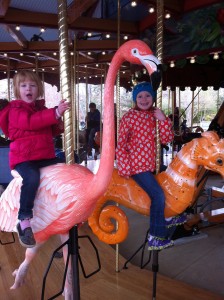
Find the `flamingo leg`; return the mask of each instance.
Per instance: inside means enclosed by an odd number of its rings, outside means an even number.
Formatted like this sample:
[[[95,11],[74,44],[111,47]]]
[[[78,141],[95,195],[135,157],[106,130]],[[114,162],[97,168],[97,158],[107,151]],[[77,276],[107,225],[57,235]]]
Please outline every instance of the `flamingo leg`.
[[[35,247],[31,248],[27,248],[26,252],[25,253],[25,258],[23,262],[21,264],[18,269],[15,270],[12,274],[15,278],[14,284],[12,285],[10,289],[16,289],[22,286],[25,282],[26,277],[28,272],[29,267],[33,259],[37,253],[39,249],[43,244],[43,242],[41,243],[37,243]]]

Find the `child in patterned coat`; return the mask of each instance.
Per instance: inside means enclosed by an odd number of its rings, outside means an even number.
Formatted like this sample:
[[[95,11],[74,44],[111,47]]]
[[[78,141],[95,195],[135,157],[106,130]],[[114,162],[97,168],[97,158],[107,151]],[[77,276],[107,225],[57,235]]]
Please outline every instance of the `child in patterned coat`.
[[[132,177],[145,191],[151,199],[150,216],[150,233],[148,238],[149,250],[161,250],[169,247],[173,245],[173,241],[168,236],[168,227],[182,224],[186,221],[182,216],[166,219],[164,215],[165,203],[165,199],[164,192],[153,174],[156,167],[156,120],[158,120],[159,136],[161,144],[166,144],[172,141],[174,137],[172,129],[172,123],[170,119],[166,117],[162,110],[153,106],[156,94],[149,82],[143,82],[136,85],[133,90],[133,100],[135,104],[134,108],[130,109],[122,118],[120,124],[118,142],[116,152],[118,170],[118,174],[127,178]]]

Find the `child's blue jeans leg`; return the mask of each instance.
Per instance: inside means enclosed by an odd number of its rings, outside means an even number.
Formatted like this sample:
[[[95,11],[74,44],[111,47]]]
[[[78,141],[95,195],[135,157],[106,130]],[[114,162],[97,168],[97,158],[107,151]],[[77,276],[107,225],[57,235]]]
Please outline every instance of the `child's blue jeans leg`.
[[[164,212],[165,206],[165,198],[164,193],[161,187],[157,181],[154,175],[150,172],[143,172],[143,173],[132,175],[133,179],[142,187],[149,196],[151,198],[150,215],[150,234],[154,236],[163,238],[167,238],[168,234],[165,222]]]
[[[18,219],[21,220],[27,218],[32,218],[33,216],[33,209],[35,196],[40,182],[40,175],[39,166],[34,163],[30,162],[24,162],[19,164],[15,167],[16,171],[20,174],[23,179],[21,190],[20,203],[20,207],[18,215]]]
[[[27,218],[32,218],[33,216],[33,209],[35,196],[39,186],[40,180],[40,168],[41,168],[63,162],[61,159],[56,157],[56,158],[41,160],[24,162],[16,165],[15,170],[20,174],[23,179],[21,190],[20,203],[20,208],[18,214],[18,219],[21,220]]]

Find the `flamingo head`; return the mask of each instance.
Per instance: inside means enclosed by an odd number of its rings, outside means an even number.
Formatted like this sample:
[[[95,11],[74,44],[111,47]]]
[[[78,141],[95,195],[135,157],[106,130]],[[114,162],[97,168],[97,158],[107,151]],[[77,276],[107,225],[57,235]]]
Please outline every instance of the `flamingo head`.
[[[161,80],[161,64],[159,60],[154,56],[152,51],[146,43],[140,40],[130,40],[122,45],[119,49],[119,53],[123,60],[124,60],[128,61],[133,64],[144,65],[148,72],[150,76],[151,82],[152,85],[154,90],[157,90],[160,84]]]

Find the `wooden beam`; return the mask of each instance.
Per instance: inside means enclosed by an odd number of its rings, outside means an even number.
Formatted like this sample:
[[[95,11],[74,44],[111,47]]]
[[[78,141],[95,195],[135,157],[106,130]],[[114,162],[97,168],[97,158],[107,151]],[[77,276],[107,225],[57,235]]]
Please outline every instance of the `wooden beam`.
[[[0,18],[0,23],[9,24],[13,24],[17,25],[17,24],[26,26],[39,27],[53,28],[58,29],[58,16],[55,14],[33,12],[11,8],[9,8],[4,18]],[[78,17],[75,21],[69,24],[69,29],[88,31],[99,32],[106,32],[117,33],[117,20],[109,20],[96,18],[86,17]],[[138,33],[138,27],[136,22],[121,21],[120,26],[122,34],[127,34],[136,36]]]
[[[22,31],[18,31],[15,29],[16,25],[5,25],[4,27],[5,29],[18,44],[24,49],[28,48],[27,47],[27,41],[23,34],[20,32]]]
[[[10,53],[9,55],[8,53],[8,58],[11,60],[15,60],[19,62],[23,62],[29,65],[31,65],[35,64],[35,59],[33,59],[29,57],[25,56],[27,55],[20,56],[20,54],[16,54]]]
[[[97,0],[76,0],[70,5],[67,11],[69,20],[69,23],[73,23],[77,18],[82,16],[82,14],[88,10],[93,4],[97,2]]]
[[[117,50],[117,41],[115,40],[79,40],[77,41],[76,50],[79,51],[92,51],[111,50]],[[59,48],[58,41],[43,41],[39,42],[28,42],[26,50],[28,52],[37,52],[35,51],[43,52],[41,51],[50,52],[59,51]],[[16,43],[10,42],[2,42],[1,45],[1,52],[16,52],[24,50],[21,46]],[[71,46],[70,50],[73,51],[73,49]]]
[[[9,8],[4,18],[0,19],[0,23],[13,24],[17,24],[26,26],[30,26],[37,27],[35,26],[53,28],[58,28],[58,15],[56,14],[42,13],[16,9],[14,8]]]
[[[75,30],[79,30],[96,32],[100,32],[117,33],[117,20],[105,19],[94,18],[86,17],[79,17],[76,21],[70,24],[70,28],[72,28]],[[137,22],[120,21],[120,30],[121,34],[128,34],[136,36],[138,33],[138,27]]]
[[[4,17],[9,7],[10,1],[11,0],[0,0],[0,18]]]

